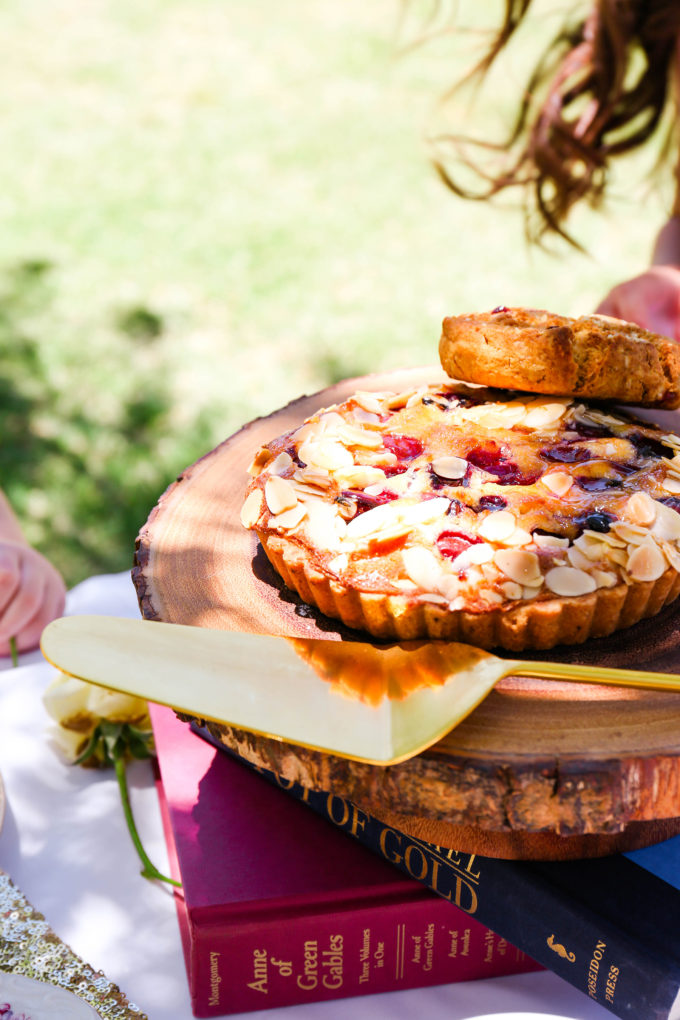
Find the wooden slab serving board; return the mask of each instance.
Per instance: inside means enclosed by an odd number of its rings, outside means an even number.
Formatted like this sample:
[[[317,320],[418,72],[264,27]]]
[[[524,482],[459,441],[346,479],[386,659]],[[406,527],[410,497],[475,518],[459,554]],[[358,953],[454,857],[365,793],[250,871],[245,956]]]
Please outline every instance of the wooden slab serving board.
[[[560,859],[596,855],[647,845],[680,831],[680,695],[513,678],[505,679],[470,717],[428,751],[403,764],[382,768],[353,762],[225,727],[214,727],[215,735],[254,763],[276,771],[284,778],[343,795],[390,825],[440,845],[500,857]],[[396,390],[443,378],[440,369],[429,367],[353,379],[295,402],[265,418],[255,420],[182,473],[160,498],[138,538],[133,577],[144,618],[215,628],[352,641],[366,638],[313,610],[284,588],[253,536],[238,521],[251,460],[261,444],[295,427],[319,408],[343,400],[357,389]],[[605,639],[537,654],[536,658],[680,672],[680,605],[674,604],[655,617]]]

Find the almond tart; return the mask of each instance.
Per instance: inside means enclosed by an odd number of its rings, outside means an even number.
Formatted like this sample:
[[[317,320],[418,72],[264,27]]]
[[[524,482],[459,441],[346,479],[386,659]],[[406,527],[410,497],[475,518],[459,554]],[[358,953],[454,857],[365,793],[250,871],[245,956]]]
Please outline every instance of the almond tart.
[[[588,405],[575,398],[541,396],[441,382],[406,392],[357,392],[342,403],[321,409],[293,431],[270,442],[255,457],[241,517],[243,526],[256,532],[271,563],[289,588],[324,614],[381,639],[441,638],[468,642],[484,648],[545,649],[608,634],[657,613],[680,593],[680,438],[620,412]]]

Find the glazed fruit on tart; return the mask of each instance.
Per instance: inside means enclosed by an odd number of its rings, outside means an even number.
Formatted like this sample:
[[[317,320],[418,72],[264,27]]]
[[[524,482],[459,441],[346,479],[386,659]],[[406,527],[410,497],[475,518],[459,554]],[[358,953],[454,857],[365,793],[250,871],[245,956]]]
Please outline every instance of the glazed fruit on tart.
[[[340,404],[322,409],[293,431],[270,442],[256,454],[241,517],[244,526],[255,531],[271,563],[287,585],[323,613],[381,639],[428,637],[461,640],[486,648],[543,649],[605,635],[654,614],[680,593],[680,438],[619,412],[587,405],[577,399],[486,389],[452,382],[434,384],[406,392],[358,392]]]

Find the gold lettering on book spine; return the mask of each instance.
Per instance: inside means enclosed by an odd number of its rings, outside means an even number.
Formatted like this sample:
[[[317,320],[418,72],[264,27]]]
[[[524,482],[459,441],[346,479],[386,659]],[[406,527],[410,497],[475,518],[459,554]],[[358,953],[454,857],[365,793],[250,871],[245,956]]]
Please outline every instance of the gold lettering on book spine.
[[[566,950],[566,948],[562,944],[555,942],[555,935],[551,934],[547,939],[548,946],[561,957],[573,963],[577,959],[574,953]]]

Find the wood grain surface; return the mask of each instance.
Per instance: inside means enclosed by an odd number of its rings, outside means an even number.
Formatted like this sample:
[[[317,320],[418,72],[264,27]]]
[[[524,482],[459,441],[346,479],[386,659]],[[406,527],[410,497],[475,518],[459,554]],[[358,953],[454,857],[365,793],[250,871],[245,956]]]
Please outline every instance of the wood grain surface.
[[[673,694],[507,677],[474,713],[434,747],[408,762],[386,768],[357,763],[219,726],[214,733],[254,763],[273,769],[286,778],[345,796],[386,822],[437,844],[494,856],[553,859],[596,855],[646,845],[680,831],[680,698]],[[242,529],[239,517],[250,461],[261,444],[295,427],[318,408],[343,400],[357,389],[399,389],[444,378],[439,368],[427,367],[349,380],[254,421],[184,471],[160,498],[138,538],[133,577],[144,618],[215,628],[349,641],[366,638],[321,615],[283,587],[251,532]],[[659,615],[609,637],[535,654],[535,658],[680,672],[680,606],[672,604]]]

